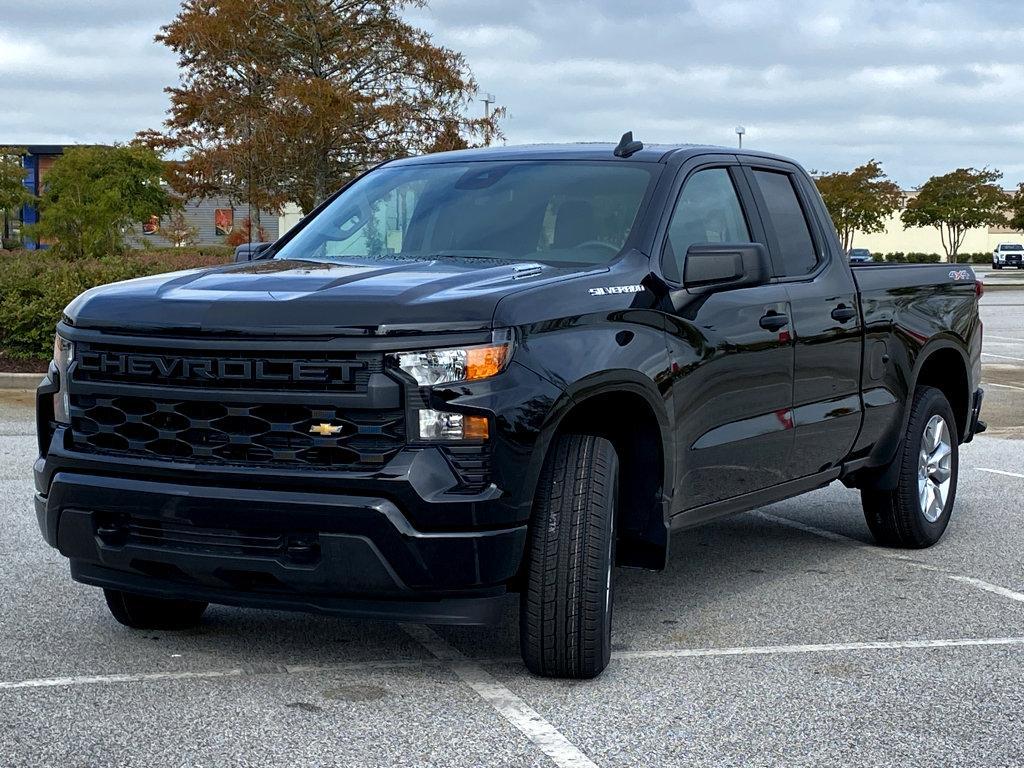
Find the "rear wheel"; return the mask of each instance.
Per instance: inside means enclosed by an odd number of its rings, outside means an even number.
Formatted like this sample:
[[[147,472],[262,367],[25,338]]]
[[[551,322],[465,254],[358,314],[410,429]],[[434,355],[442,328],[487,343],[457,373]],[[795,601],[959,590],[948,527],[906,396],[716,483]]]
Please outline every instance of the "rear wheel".
[[[198,625],[208,603],[179,599],[167,599],[145,596],[113,589],[104,589],[104,594],[109,610],[116,620],[126,626],[138,629],[158,629],[169,630],[190,628]]]
[[[523,660],[533,673],[550,677],[591,678],[599,674],[609,663],[611,647],[612,584],[616,505],[618,485],[618,459],[612,444],[604,438],[582,435],[565,435],[558,437],[549,454],[540,479],[526,557],[526,584],[520,601],[520,638]]]
[[[896,547],[919,548],[929,547],[939,541],[947,527],[955,501],[958,473],[958,440],[956,424],[952,410],[944,394],[936,388],[920,387],[915,392],[910,419],[899,451],[893,461],[898,464],[897,486],[890,490],[862,490],[862,502],[868,526],[879,543]]]

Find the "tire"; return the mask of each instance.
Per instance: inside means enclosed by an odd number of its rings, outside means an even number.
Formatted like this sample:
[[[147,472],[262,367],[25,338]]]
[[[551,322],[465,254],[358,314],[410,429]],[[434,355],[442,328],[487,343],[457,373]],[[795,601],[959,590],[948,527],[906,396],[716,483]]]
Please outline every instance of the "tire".
[[[520,603],[520,643],[523,660],[530,671],[540,676],[581,679],[592,678],[601,673],[610,661],[615,522],[618,487],[618,459],[612,444],[604,438],[581,435],[563,435],[555,439],[540,478],[528,542],[525,565],[526,579]]]
[[[1002,265],[1000,264],[993,264],[993,269],[997,270],[1001,270],[1002,269]]]
[[[188,600],[155,598],[112,589],[104,589],[104,595],[110,612],[119,623],[132,628],[143,629],[178,630],[194,627],[198,624],[208,605],[208,603]]]
[[[948,400],[940,390],[930,387],[918,387],[914,394],[911,415],[899,450],[893,461],[898,467],[897,486],[893,490],[862,489],[862,503],[868,527],[880,545],[908,548],[927,548],[940,540],[949,522],[955,501],[958,475],[958,439],[956,422]],[[940,483],[944,475],[948,481]]]

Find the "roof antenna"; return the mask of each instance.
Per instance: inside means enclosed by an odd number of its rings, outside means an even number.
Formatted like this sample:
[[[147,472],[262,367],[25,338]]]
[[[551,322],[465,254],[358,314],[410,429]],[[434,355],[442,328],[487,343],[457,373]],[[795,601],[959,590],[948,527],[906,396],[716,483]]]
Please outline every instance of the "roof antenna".
[[[632,131],[628,131],[622,135],[619,143],[614,150],[613,154],[617,157],[627,158],[645,147],[641,141],[634,141]]]

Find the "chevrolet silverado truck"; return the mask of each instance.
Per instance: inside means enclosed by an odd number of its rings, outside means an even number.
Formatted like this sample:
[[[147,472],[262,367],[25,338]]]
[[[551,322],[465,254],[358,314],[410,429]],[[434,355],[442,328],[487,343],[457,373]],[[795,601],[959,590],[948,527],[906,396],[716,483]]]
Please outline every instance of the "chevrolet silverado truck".
[[[386,162],[349,183],[274,244],[242,251],[244,262],[127,281],[89,290],[70,303],[57,326],[53,362],[39,389],[35,509],[44,539],[68,558],[73,579],[103,589],[112,616],[131,628],[181,628],[197,623],[209,603],[443,624],[481,624],[500,620],[518,593],[521,651],[528,669],[546,676],[593,677],[609,663],[615,566],[663,569],[672,533],[840,482],[860,492],[868,527],[881,545],[920,549],[940,540],[955,505],[959,447],[981,431],[979,283],[969,265],[850,265],[810,176],[791,160],[756,152],[697,146],[646,146],[626,135],[620,143],[465,150]]]

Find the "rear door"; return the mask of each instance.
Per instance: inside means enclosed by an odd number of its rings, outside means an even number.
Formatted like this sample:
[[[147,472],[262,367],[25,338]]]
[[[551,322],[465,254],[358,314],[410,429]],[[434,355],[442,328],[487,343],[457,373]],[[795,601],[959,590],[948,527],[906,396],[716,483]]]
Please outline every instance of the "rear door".
[[[819,195],[806,175],[795,166],[781,162],[751,158],[745,160],[746,173],[763,218],[778,284],[786,289],[791,308],[791,328],[795,341],[794,409],[795,444],[791,457],[791,475],[799,478],[836,466],[850,453],[860,429],[862,409],[861,402],[862,333],[857,292],[850,269],[830,228],[831,222],[824,222]]]

